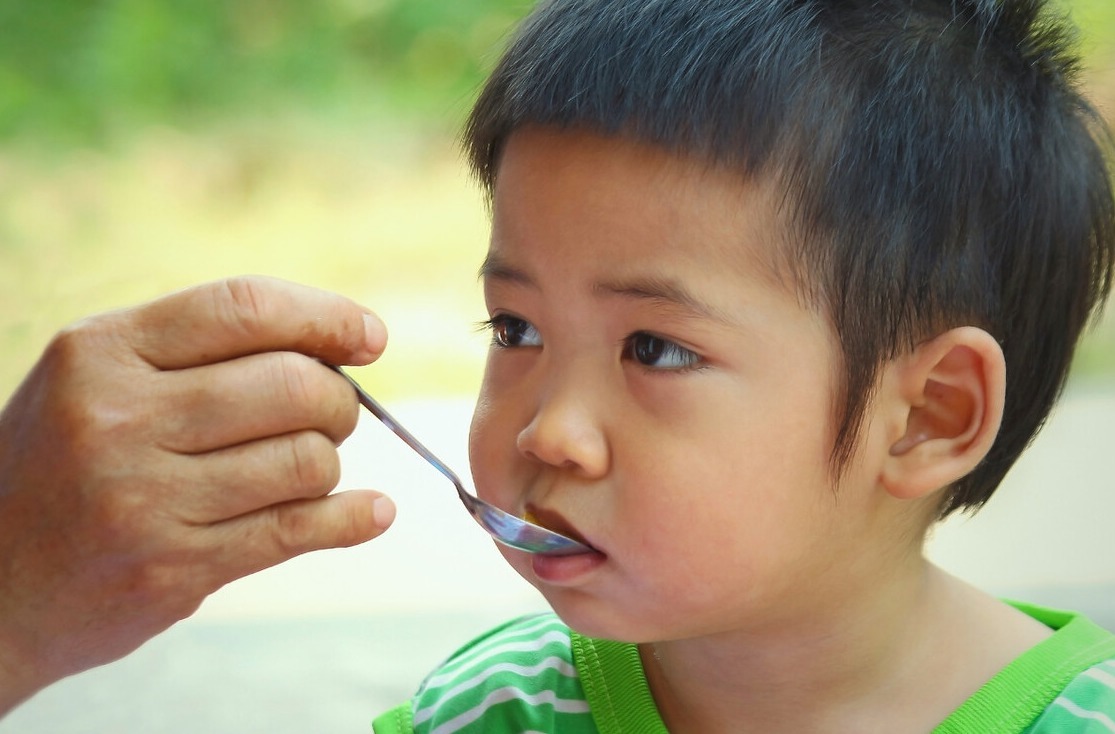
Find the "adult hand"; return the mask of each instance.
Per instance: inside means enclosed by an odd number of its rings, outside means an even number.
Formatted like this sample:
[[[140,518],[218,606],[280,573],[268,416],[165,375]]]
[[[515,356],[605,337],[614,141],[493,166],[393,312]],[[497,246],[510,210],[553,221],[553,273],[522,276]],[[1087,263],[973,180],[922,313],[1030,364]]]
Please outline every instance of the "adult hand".
[[[46,685],[64,676],[119,658],[195,610],[206,596],[230,581],[312,550],[353,545],[376,537],[394,520],[394,505],[376,491],[330,493],[340,477],[336,446],[355,428],[358,408],[350,385],[320,363],[365,364],[376,359],[386,344],[386,331],[377,317],[339,296],[277,280],[240,278],[195,287],[136,308],[90,318],[58,334],[0,415],[0,715]]]

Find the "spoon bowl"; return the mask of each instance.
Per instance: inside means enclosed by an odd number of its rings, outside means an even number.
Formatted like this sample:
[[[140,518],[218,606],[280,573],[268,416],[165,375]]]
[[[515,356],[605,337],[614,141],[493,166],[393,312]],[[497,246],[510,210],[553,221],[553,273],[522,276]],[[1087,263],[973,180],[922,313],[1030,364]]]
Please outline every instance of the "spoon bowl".
[[[466,509],[479,525],[497,541],[505,545],[531,553],[557,556],[593,552],[592,548],[578,541],[543,527],[500,509],[468,493],[457,475],[406,429],[356,382],[353,378],[338,366],[328,365],[346,379],[354,389],[360,403],[405,443],[453,483],[459,497]]]

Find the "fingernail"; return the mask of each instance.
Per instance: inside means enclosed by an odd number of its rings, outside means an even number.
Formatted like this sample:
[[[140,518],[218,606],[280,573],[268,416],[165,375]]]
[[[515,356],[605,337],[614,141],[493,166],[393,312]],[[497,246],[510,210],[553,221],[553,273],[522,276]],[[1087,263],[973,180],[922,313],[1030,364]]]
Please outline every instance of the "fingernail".
[[[374,360],[379,357],[385,347],[387,336],[386,328],[384,324],[375,314],[365,313],[363,316],[365,335],[365,356],[369,362]]]
[[[385,496],[379,496],[373,502],[373,518],[377,527],[382,528],[388,528],[393,522],[396,515],[396,508],[391,499]]]

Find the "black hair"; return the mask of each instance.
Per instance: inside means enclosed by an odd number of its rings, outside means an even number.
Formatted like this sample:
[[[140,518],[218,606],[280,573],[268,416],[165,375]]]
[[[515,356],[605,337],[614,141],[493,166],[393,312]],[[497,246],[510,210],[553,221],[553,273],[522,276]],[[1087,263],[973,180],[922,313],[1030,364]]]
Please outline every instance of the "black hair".
[[[782,187],[791,235],[784,256],[805,296],[829,316],[840,341],[843,371],[831,463],[838,473],[850,460],[882,364],[941,331],[960,325],[977,325],[996,337],[1006,356],[1008,383],[1003,427],[984,462],[949,489],[939,514],[982,506],[1042,425],[1064,386],[1078,337],[1110,292],[1115,256],[1115,208],[1105,154],[1109,139],[1102,121],[1079,90],[1072,26],[1048,12],[1041,0],[545,0],[527,16],[484,87],[466,124],[465,144],[473,170],[491,195],[505,141],[520,126],[535,124],[629,137],[754,177],[769,176]]]

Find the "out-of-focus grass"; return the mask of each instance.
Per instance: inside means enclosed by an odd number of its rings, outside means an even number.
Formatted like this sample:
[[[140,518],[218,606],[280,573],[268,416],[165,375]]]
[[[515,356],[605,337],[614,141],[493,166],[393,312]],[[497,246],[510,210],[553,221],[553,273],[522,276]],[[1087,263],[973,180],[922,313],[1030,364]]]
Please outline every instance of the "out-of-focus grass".
[[[75,152],[54,160],[0,155],[0,328],[0,394],[7,396],[58,327],[90,313],[133,304],[200,281],[241,273],[264,273],[339,291],[380,312],[391,330],[390,348],[377,367],[357,371],[380,394],[470,392],[476,386],[486,342],[471,326],[485,315],[475,275],[486,245],[487,219],[480,192],[470,183],[449,139],[363,129],[342,132],[324,125],[314,128],[273,124],[224,129],[199,137],[158,129],[138,136],[124,148],[108,152]]]

